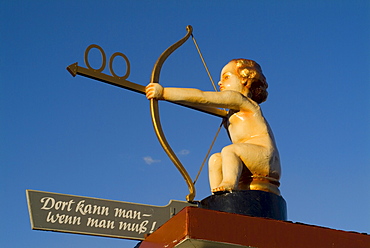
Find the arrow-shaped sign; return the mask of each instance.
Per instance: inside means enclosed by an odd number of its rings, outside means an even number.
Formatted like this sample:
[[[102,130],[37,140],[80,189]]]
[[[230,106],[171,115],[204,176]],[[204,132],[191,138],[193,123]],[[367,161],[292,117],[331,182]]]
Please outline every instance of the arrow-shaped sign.
[[[197,206],[187,202],[172,200],[165,206],[155,206],[126,202],[117,201],[70,195],[38,191],[30,190],[26,190],[32,229],[50,231],[92,235],[127,239],[144,240],[144,236],[151,233],[157,229],[173,216],[187,206]]]
[[[96,45],[90,45],[85,51],[85,63],[88,68],[81,67],[76,63],[72,64],[66,68],[71,74],[73,76],[79,75],[83,76],[106,83],[119,87],[134,91],[138,93],[145,94],[145,86],[128,81],[127,79],[130,73],[130,64],[128,58],[123,54],[118,52],[113,54],[110,58],[109,67],[110,71],[112,75],[108,75],[101,72],[105,69],[106,63],[106,56],[103,50],[100,46]],[[223,118],[227,117],[227,111],[220,109],[212,107],[202,106],[197,106],[191,103],[187,103],[171,102],[183,106],[206,113]],[[102,56],[102,64],[99,69],[95,69],[91,67],[88,61],[88,55],[89,51],[94,48],[99,50]],[[114,72],[113,67],[114,57],[121,56],[126,62],[126,73],[123,77],[117,76]]]

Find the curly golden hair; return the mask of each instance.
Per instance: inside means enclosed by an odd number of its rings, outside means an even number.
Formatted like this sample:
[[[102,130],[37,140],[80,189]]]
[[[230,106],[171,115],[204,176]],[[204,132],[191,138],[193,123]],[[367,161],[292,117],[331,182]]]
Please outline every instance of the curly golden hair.
[[[267,98],[268,94],[267,90],[268,86],[266,79],[262,72],[260,65],[256,62],[252,60],[244,59],[234,59],[229,62],[236,62],[236,68],[237,72],[242,79],[249,82],[248,83],[250,86],[251,99],[258,103],[264,102]]]

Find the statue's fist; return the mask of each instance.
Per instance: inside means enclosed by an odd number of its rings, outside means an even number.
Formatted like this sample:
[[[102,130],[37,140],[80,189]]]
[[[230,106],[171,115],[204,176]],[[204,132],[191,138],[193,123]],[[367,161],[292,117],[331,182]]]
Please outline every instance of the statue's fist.
[[[163,99],[163,93],[164,89],[160,84],[156,83],[151,83],[147,85],[145,89],[146,89],[146,95],[147,99],[151,100],[152,99]]]

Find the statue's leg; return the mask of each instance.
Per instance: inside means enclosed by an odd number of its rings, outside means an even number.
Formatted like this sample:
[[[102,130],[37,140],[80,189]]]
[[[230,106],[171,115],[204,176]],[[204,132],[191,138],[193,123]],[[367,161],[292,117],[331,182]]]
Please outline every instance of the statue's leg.
[[[242,162],[237,153],[236,152],[236,148],[234,144],[233,144],[223,148],[221,152],[222,164],[222,173],[223,177],[221,182],[216,188],[212,188],[213,193],[214,192],[221,191],[230,191],[236,189],[237,189],[237,185],[239,180],[240,175],[242,171]]]
[[[210,186],[211,190],[217,187],[221,182],[223,177],[222,176],[222,160],[221,155],[220,153],[216,153],[212,155],[209,160],[209,178]]]
[[[267,155],[266,148],[258,145],[246,143],[237,143],[239,144],[234,144],[224,147],[221,152],[222,162],[222,176],[223,174],[222,182],[216,187],[218,188],[213,188],[212,192],[221,191],[229,191],[238,189],[238,185],[241,174],[244,166],[245,166],[254,174],[263,175],[268,174],[269,168],[269,156]]]

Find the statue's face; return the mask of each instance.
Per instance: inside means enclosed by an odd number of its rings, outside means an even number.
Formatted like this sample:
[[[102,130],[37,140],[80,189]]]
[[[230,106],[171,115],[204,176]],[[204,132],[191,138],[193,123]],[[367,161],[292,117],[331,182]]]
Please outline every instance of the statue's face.
[[[218,84],[220,87],[220,91],[231,90],[235,91],[242,92],[246,89],[243,88],[245,88],[242,81],[238,75],[236,69],[236,63],[234,62],[230,62],[223,68],[221,72],[220,81]]]

